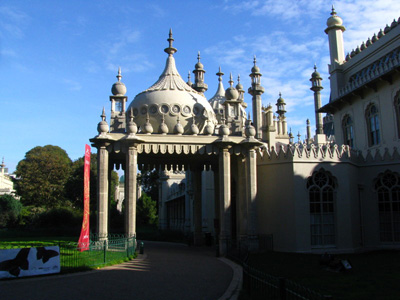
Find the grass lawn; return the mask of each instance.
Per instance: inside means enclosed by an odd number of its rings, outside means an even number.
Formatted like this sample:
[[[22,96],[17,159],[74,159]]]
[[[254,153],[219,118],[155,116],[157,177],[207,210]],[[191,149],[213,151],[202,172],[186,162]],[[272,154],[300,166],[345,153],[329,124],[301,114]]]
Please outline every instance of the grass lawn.
[[[129,260],[135,257],[137,255],[131,255],[128,257],[125,248],[125,241],[123,240],[116,244],[112,242],[109,244],[107,252],[100,248],[81,252],[77,250],[78,237],[74,236],[25,236],[21,237],[0,237],[0,249],[20,248],[39,247],[41,246],[60,245],[60,254],[61,273],[65,273],[74,272],[82,270],[86,270],[121,263]]]
[[[359,299],[365,300],[374,299],[396,300],[400,299],[400,251],[377,251],[368,253],[335,255],[337,258],[346,259],[352,264],[352,270],[345,272],[337,272],[329,271],[319,263],[320,255],[288,253],[270,252],[262,254],[255,254],[250,256],[249,264],[268,274],[279,277],[283,277],[303,285],[324,295],[332,295],[334,299],[354,300]]]

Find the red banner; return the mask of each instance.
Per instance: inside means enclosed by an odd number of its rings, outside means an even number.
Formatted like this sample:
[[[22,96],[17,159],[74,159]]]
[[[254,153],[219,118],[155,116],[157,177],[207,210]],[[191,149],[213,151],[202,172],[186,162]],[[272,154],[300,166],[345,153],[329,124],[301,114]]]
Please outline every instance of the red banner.
[[[84,171],[84,211],[82,227],[80,237],[78,243],[78,250],[82,252],[82,251],[89,250],[90,239],[89,224],[89,215],[90,209],[89,211],[90,193],[90,167],[91,153],[91,149],[89,145],[85,145]]]

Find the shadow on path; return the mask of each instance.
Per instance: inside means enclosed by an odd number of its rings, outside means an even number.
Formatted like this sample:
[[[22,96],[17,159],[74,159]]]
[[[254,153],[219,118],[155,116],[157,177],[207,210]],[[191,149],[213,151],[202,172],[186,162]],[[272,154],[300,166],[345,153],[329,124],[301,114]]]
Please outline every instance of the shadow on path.
[[[145,242],[145,254],[130,262],[89,272],[66,275],[60,275],[0,282],[0,299],[5,300],[53,300],[90,299],[103,300],[116,299],[121,300],[125,299],[138,300],[156,299],[171,300],[216,300],[224,294],[232,280],[233,272],[231,267],[215,257],[215,251],[211,248],[190,247],[180,244],[153,242]]]

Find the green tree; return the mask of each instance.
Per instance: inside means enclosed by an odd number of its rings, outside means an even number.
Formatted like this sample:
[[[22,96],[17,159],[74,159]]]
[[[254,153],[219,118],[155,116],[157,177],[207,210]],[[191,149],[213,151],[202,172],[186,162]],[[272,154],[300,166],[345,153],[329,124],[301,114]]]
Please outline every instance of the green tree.
[[[155,224],[157,223],[157,216],[156,201],[152,200],[150,196],[148,196],[144,191],[139,199],[138,199],[136,207],[136,219],[137,223],[142,225]]]
[[[21,212],[22,206],[21,202],[14,198],[12,195],[7,194],[5,195],[1,195],[0,198],[0,228],[5,227],[10,227],[17,224],[18,219]]]
[[[72,202],[74,206],[78,207],[83,208],[83,200],[84,178],[84,156],[72,162],[71,175],[69,179],[66,184],[66,194],[68,199]],[[97,207],[97,156],[96,152],[91,154],[90,171],[90,207],[91,211],[95,211]],[[119,183],[118,173],[114,171],[111,172],[110,189],[110,200],[114,202],[114,192],[116,187]]]
[[[150,171],[143,171],[139,174],[138,175],[138,181],[139,183],[142,187],[143,192],[144,192],[149,196],[156,202],[156,206],[158,207],[159,189],[159,172],[155,169],[154,169]]]
[[[21,196],[21,201],[24,205],[28,205],[54,207],[64,204],[65,198],[65,185],[70,175],[71,165],[71,161],[65,150],[57,146],[47,145],[43,147],[38,146],[27,152],[24,159],[19,162],[15,172],[17,176],[16,186],[17,194]]]

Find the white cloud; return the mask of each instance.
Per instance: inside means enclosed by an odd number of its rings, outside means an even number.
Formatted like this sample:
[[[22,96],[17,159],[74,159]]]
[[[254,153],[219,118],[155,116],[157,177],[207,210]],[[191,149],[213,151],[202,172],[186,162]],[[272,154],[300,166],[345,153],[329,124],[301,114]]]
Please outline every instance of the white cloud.
[[[16,38],[22,38],[24,35],[24,29],[28,23],[29,19],[28,15],[24,12],[18,9],[12,7],[6,6],[0,6],[0,37],[4,37],[8,36]]]

